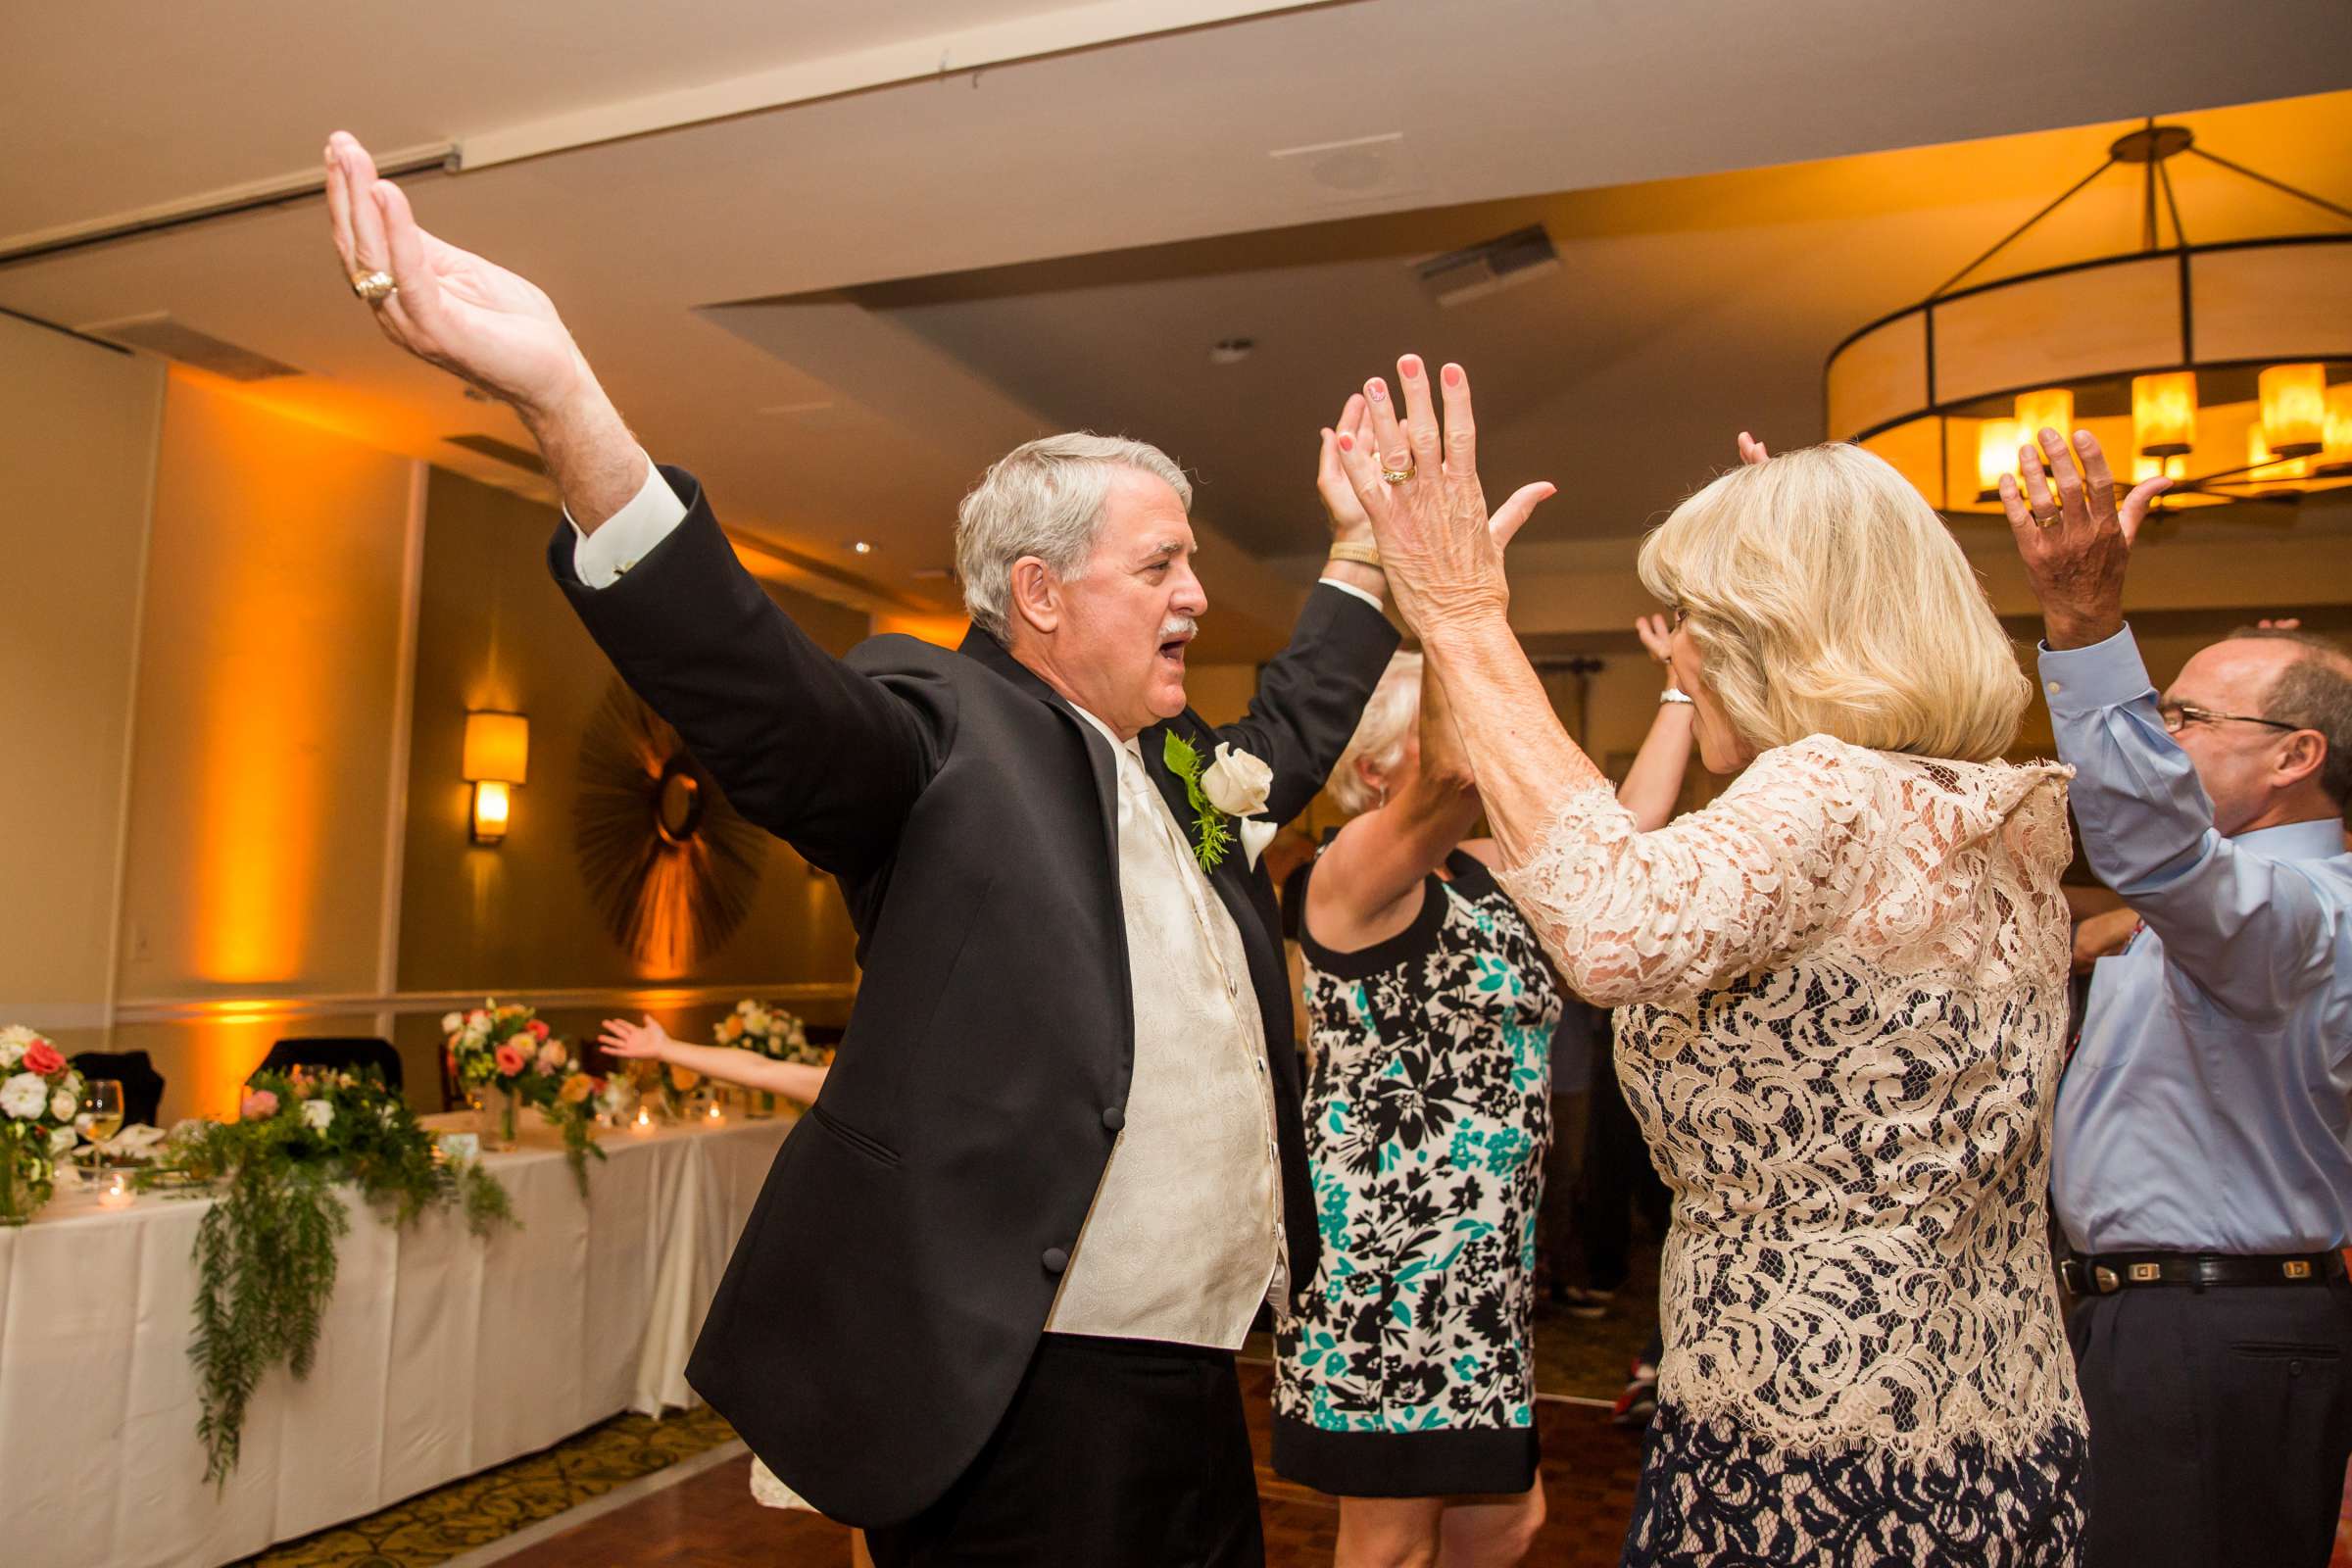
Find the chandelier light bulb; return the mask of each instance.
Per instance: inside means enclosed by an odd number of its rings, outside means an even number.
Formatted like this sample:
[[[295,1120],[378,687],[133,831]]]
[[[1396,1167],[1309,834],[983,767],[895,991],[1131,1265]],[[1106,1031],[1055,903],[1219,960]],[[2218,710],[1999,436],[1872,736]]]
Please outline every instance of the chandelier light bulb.
[[[2323,449],[2327,413],[2326,368],[2317,362],[2273,366],[2262,370],[2259,378],[2260,433],[2273,453],[2281,458],[2301,458],[2317,453]]]
[[[2134,445],[2139,455],[2156,458],[2183,457],[2195,442],[2198,406],[2195,372],[2185,370],[2136,376],[2131,381]]]

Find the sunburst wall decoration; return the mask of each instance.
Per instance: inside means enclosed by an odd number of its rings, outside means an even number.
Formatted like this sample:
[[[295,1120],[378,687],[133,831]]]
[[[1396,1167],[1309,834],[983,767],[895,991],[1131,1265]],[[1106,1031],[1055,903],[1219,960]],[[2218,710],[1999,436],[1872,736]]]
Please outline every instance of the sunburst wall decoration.
[[[731,808],[713,781],[688,754],[674,730],[616,679],[583,736],[574,822],[574,850],[594,906],[614,942],[658,978],[674,978],[722,945],[744,922],[759,885],[764,835]]]

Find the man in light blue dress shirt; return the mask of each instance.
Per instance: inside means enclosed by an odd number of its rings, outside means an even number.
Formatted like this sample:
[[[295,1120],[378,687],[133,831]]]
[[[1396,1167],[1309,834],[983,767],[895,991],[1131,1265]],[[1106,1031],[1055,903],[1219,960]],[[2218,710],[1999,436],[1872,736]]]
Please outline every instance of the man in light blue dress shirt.
[[[2160,700],[2121,614],[2131,539],[2162,480],[2137,487],[2119,505],[2095,440],[2078,432],[2073,453],[2047,429],[2001,491],[2046,623],[2038,669],[2061,758],[2078,769],[2071,796],[2088,862],[2144,922],[2121,956],[2101,959],[2057,1108],[2053,1184],[2078,1303],[2070,1328],[2090,1427],[2091,1492],[2083,1560],[2089,1565],[2328,1563],[2352,1442],[2352,1294],[2337,1250],[2352,1242],[2352,868],[2342,814],[2352,790],[2352,656],[2320,638],[2263,629],[2240,632],[2194,655]]]

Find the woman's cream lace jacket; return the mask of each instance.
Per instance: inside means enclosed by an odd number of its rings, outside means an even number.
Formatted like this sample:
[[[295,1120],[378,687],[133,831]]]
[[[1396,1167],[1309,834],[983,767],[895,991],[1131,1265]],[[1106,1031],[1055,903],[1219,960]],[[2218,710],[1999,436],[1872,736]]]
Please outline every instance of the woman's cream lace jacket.
[[[1921,1461],[1972,1442],[2007,1454],[2081,1412],[2048,1263],[2044,1193],[2069,976],[2069,923],[2058,877],[2070,857],[2063,767],[1950,762],[1866,750],[1820,736],[1763,754],[1714,806],[1643,835],[1604,786],[1569,798],[1531,857],[1500,877],[1574,988],[1595,1004],[1618,1006],[1619,1075],[1676,1200],[1660,1285],[1667,1348],[1659,1396],[1694,1417],[1730,1416],[1775,1445],[1814,1452],[1873,1446]]]

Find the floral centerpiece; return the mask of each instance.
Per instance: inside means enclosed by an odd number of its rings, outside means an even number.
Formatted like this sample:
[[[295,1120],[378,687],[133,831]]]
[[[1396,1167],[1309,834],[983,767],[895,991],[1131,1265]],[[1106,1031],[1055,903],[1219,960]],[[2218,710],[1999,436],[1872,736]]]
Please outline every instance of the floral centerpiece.
[[[494,1091],[500,1096],[498,1148],[514,1147],[518,1110],[524,1103],[537,1107],[546,1121],[559,1129],[584,1197],[586,1156],[605,1157],[590,1136],[598,1080],[581,1069],[570,1049],[529,1006],[486,1002],[481,1008],[446,1014],[442,1021],[447,1039],[447,1059],[452,1078],[474,1100]]]
[[[804,1023],[796,1014],[772,1004],[747,999],[738,1003],[733,1012],[713,1028],[718,1046],[745,1049],[772,1060],[812,1065],[829,1065],[833,1052],[810,1044]],[[774,1115],[778,1095],[760,1090],[754,1095],[754,1115]]]
[[[308,1376],[336,1276],[338,1241],[349,1229],[349,1214],[334,1185],[346,1181],[401,1226],[430,1209],[457,1204],[477,1236],[514,1217],[507,1193],[479,1164],[452,1164],[440,1156],[435,1139],[374,1073],[296,1070],[254,1075],[233,1123],[184,1122],[137,1182],[147,1187],[175,1187],[190,1181],[218,1186],[217,1200],[198,1227],[196,1326],[189,1349],[200,1380],[199,1436],[208,1453],[207,1479],[222,1484],[236,1465],[246,1405],[264,1374],[283,1363],[297,1379]]]
[[[0,1030],[0,1225],[20,1225],[30,1219],[54,1193],[55,1161],[73,1149],[79,1138],[74,1123],[83,1092],[83,1080],[54,1044],[27,1027],[12,1026]]]
[[[628,1077],[635,1088],[641,1103],[649,1091],[659,1091],[662,1114],[669,1121],[689,1120],[692,1095],[702,1084],[702,1075],[677,1063],[666,1063],[648,1058],[629,1060],[625,1065]]]

